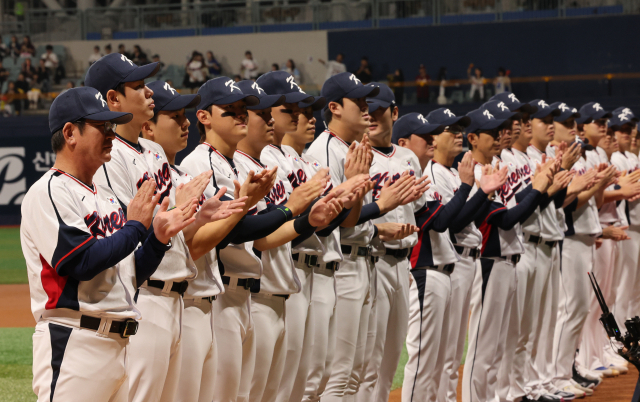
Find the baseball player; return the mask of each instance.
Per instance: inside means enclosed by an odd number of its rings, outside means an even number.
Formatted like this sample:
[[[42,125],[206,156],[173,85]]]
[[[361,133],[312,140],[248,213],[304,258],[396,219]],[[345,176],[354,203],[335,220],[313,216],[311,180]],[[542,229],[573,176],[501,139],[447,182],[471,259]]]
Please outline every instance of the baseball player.
[[[336,344],[332,371],[323,396],[323,401],[341,401],[345,395],[355,395],[365,364],[365,349],[372,298],[371,279],[373,268],[370,245],[374,236],[395,238],[400,230],[399,238],[408,236],[414,230],[410,226],[391,223],[374,225],[370,220],[394,209],[404,201],[412,192],[414,180],[407,175],[392,185],[387,185],[376,202],[372,202],[368,188],[364,198],[365,206],[357,205],[352,208],[348,218],[341,225],[341,250],[344,258],[336,275],[337,300],[336,305]],[[365,97],[375,95],[380,91],[377,87],[365,86],[351,73],[342,73],[332,77],[323,84],[322,93],[328,103],[324,110],[324,118],[329,128],[317,137],[311,145],[307,153],[316,157],[321,165],[329,167],[332,183],[336,187],[361,173],[368,173],[371,157],[368,148],[368,139],[364,134],[368,126],[369,115]],[[368,150],[356,159],[367,163],[345,163],[356,149],[362,149],[363,145]],[[364,145],[356,144],[361,139]]]
[[[158,67],[156,62],[139,68],[123,55],[111,53],[93,64],[86,74],[85,84],[98,89],[110,110],[130,112],[134,115],[131,122],[118,127],[111,158],[96,175],[95,180],[98,186],[110,188],[123,206],[131,200],[141,184],[150,177],[156,180],[156,191],[161,194],[161,200],[169,198],[170,207],[183,204],[183,199],[193,197],[190,191],[177,192],[171,181],[171,169],[161,146],[145,139],[138,139],[143,123],[153,117],[153,93],[144,83],[144,79],[154,74]],[[172,247],[166,254],[157,270],[141,287],[135,296],[136,306],[147,318],[141,321],[137,337],[129,343],[127,361],[130,382],[129,401],[156,400],[173,400],[178,382],[181,359],[181,320],[183,307],[181,298],[188,285],[187,280],[195,277],[197,270],[189,254],[184,233],[180,231],[172,241]]]
[[[531,188],[517,204],[514,191],[509,180],[500,188],[494,201],[488,202],[481,215],[476,221],[482,234],[483,241],[481,249],[481,270],[476,271],[471,298],[469,329],[469,348],[463,374],[463,401],[490,400],[496,398],[497,369],[494,368],[496,354],[505,342],[516,284],[516,266],[524,249],[521,239],[521,224],[526,221],[535,210],[550,184],[548,172],[541,172],[533,181]],[[499,131],[502,125],[510,124],[509,120],[496,118],[486,109],[482,108],[468,114],[472,121],[468,129],[468,140],[476,163],[475,172],[476,180],[481,177],[483,170],[488,172],[493,158],[499,151]]]
[[[111,157],[116,124],[126,124],[132,120],[133,114],[109,111],[100,93],[93,88],[84,87],[70,90],[55,99],[50,109],[49,122],[56,162],[28,191],[22,203],[21,243],[30,276],[31,306],[37,324],[33,340],[34,372],[33,389],[39,401],[128,401],[127,347],[130,337],[136,334],[140,312],[133,302],[137,287],[154,273],[167,251],[172,247],[171,238],[194,220],[196,200],[192,200],[167,213],[169,199],[164,199],[154,219],[153,214],[161,197],[151,180],[142,181],[139,192],[127,203],[126,212],[110,189],[96,186],[92,177]],[[154,229],[148,232],[153,219]]]
[[[190,251],[198,271],[196,278],[190,281],[189,286],[183,297],[184,308],[182,334],[183,354],[177,393],[183,401],[212,401],[217,359],[211,304],[224,289],[217,264],[214,244],[209,244],[207,252],[201,257],[199,247],[201,240],[195,236],[188,243]],[[147,86],[154,92],[152,97],[155,105],[153,118],[142,125],[142,136],[161,145],[171,167],[172,185],[177,188],[190,182],[194,178],[185,169],[175,164],[175,155],[186,147],[190,122],[185,113],[185,109],[197,105],[200,101],[200,95],[181,95],[166,83],[162,81],[154,81]],[[211,207],[219,204],[224,207],[215,219],[224,219],[235,213],[237,216],[227,221],[212,223],[216,228],[205,228],[203,232],[216,230],[218,239],[223,238],[235,225],[243,214],[244,199],[221,202],[219,199],[225,192],[220,190],[217,195],[205,194],[201,198],[197,216],[201,219]],[[198,179],[202,181],[201,187],[205,187],[210,177],[205,176]],[[205,221],[212,222],[210,215]]]

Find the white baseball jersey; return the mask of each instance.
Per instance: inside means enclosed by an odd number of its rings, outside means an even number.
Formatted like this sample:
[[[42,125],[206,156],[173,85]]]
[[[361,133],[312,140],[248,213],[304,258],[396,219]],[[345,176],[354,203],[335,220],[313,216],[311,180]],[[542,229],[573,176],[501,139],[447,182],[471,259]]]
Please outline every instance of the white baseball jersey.
[[[344,174],[344,166],[348,149],[350,145],[336,135],[325,129],[313,142],[306,153],[313,155],[320,164],[329,167],[332,184],[336,187],[347,180]],[[367,246],[370,244],[374,234],[374,225],[370,220],[353,228],[341,228],[341,243],[346,245],[359,246]],[[372,195],[370,191],[364,198],[363,205],[366,205],[372,202]]]
[[[618,152],[613,153],[611,157],[611,162],[618,170],[627,172],[627,174],[631,173],[639,169],[637,156],[628,151],[624,153]],[[640,200],[637,200],[630,203],[624,199],[618,206],[618,212],[624,212],[625,217],[629,225],[635,226],[640,225]]]
[[[434,191],[436,198],[446,205],[455,195],[461,184],[460,176],[457,169],[451,168],[430,160],[427,165],[425,170],[431,179],[431,187]],[[482,242],[482,234],[473,222],[468,225],[459,233],[453,234],[452,241],[457,245],[474,249],[479,247]]]
[[[567,226],[564,208],[561,206],[560,208],[556,208],[556,213],[558,222],[562,231],[565,232],[568,230],[568,226]],[[556,146],[551,146],[553,145],[549,144],[546,149],[546,153],[548,157],[553,158],[555,158],[556,154]]]
[[[599,220],[597,207],[595,197],[591,197],[587,203],[581,207],[571,211],[567,207],[565,210],[565,218],[567,226],[566,236],[570,236],[575,234],[582,235],[591,235],[596,236],[601,234],[602,230]],[[586,160],[582,157],[574,164],[572,169],[579,176],[585,174],[587,170]]]
[[[228,159],[212,146],[206,142],[199,145],[181,162],[181,166],[196,175],[206,171],[213,170],[213,175],[204,193],[207,198],[212,197],[223,186],[227,188],[225,196],[233,199],[235,187],[233,181],[238,180],[238,172],[232,159]],[[230,244],[226,247],[218,250],[218,262],[221,275],[238,278],[259,278],[262,274],[262,265],[260,259],[253,253],[253,242],[247,242],[240,244]]]
[[[541,210],[540,217],[541,230],[540,235],[545,241],[558,241],[564,239],[564,221],[559,221],[554,201],[552,200],[547,207]],[[541,163],[543,153],[531,144],[527,149],[527,153],[534,163],[534,169],[531,174],[535,173],[535,164]]]
[[[599,210],[599,219],[602,224],[612,224],[620,221],[615,202],[603,204]],[[595,150],[586,151],[586,165],[588,169],[603,163],[610,165],[610,163],[605,151],[600,147],[596,147]],[[615,185],[611,185],[605,190],[612,191],[615,189]]]
[[[260,293],[275,294],[289,294],[298,293],[301,289],[301,284],[296,272],[291,253],[291,242],[285,244],[262,252],[255,250],[253,251],[260,256],[262,262],[263,270],[260,280]],[[292,192],[291,185],[285,176],[284,181],[279,174],[272,189],[266,200],[264,200],[258,203],[255,213],[267,209],[267,204],[280,205],[284,205],[288,199],[288,195]],[[240,150],[236,151],[233,159],[238,170],[238,175],[241,181],[245,180],[250,170],[257,172],[267,168],[268,167]]]
[[[127,220],[123,210],[115,195],[107,188],[101,188],[95,185],[89,186],[61,170],[51,169],[30,187],[23,200],[21,209],[22,219],[20,230],[22,247],[28,271],[32,312],[37,323],[46,310],[68,309],[96,316],[119,318],[141,318],[133,303],[133,297],[136,291],[135,278],[135,260],[132,253],[115,266],[107,269],[87,281],[79,281],[67,275],[59,275],[58,269],[97,241],[108,237],[124,226]]]
[[[514,194],[508,180],[497,192],[497,196],[492,204],[489,213],[479,228],[482,235],[482,244],[481,251],[483,257],[507,257],[513,255],[524,253],[524,249],[521,239],[522,229],[520,224],[516,223],[512,229],[508,230],[504,230],[493,226],[488,221],[492,214],[515,207],[517,204]],[[480,180],[482,176],[482,164],[476,164],[474,168],[474,175],[476,180]],[[478,189],[475,184],[469,196],[472,196]]]
[[[156,183],[156,192],[161,192],[160,204],[165,197],[169,197],[169,207],[175,206],[175,188],[171,180],[171,169],[163,149],[159,144],[140,138],[137,144],[132,143],[116,135],[111,153],[111,160],[103,165],[95,174],[94,181],[99,187],[111,190],[115,195],[124,209],[133,198],[144,181],[153,178]],[[151,280],[172,281],[177,282],[194,278],[198,271],[190,257],[183,233],[180,232],[170,240],[173,245],[165,255],[157,269],[151,276]]]
[[[214,248],[195,261],[195,265],[197,269],[197,276],[193,279],[189,281],[189,285],[184,296],[186,298],[201,298],[213,296],[223,293],[224,289],[220,275],[215,248]],[[184,167],[171,165],[171,169],[173,186],[177,188],[181,184],[186,184],[194,178]],[[198,209],[207,198],[204,193],[199,201]]]
[[[529,155],[514,148],[508,150],[503,150],[502,154],[502,158],[505,162],[509,170],[508,175],[508,182],[513,192],[517,194],[525,189],[531,183],[533,174],[535,171],[536,165]],[[541,232],[540,213],[540,207],[538,206],[533,213],[522,225],[523,232],[539,236]]]

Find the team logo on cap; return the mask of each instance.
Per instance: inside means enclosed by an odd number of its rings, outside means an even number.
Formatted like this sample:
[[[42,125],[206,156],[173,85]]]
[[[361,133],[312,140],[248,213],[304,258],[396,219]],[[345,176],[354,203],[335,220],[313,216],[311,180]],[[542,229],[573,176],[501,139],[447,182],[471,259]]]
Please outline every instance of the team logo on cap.
[[[558,107],[563,113],[567,110],[569,109],[567,105],[565,103],[561,103]]]
[[[134,65],[132,61],[123,54],[121,55],[121,59],[123,62],[127,62],[132,66]]]
[[[494,117],[488,110],[484,110],[483,113],[483,115],[487,117],[489,119],[494,119]]]
[[[518,102],[519,104],[519,101],[516,96],[512,93],[511,92],[508,96],[508,97],[511,101],[515,103]]]
[[[173,94],[171,95],[175,95],[176,90],[173,88],[167,83],[165,83],[163,87],[165,89],[163,90],[169,91]]]
[[[619,121],[624,121],[629,120],[629,119],[625,113],[622,113],[618,115],[618,118],[621,120]]]
[[[499,102],[497,106],[498,107],[502,110],[500,111],[509,111],[509,108],[503,103],[505,102]]]
[[[622,111],[623,114],[628,115],[633,115],[632,111],[628,108],[624,108]]]
[[[573,108],[572,111],[572,113],[576,113],[579,111],[575,108]]]
[[[236,89],[239,91],[240,91],[240,88],[236,86],[233,80],[229,80],[225,82],[225,86],[229,87],[230,91],[233,92],[235,88]]]
[[[294,80],[294,77],[290,75],[290,76],[286,78],[286,82],[290,84],[291,85],[290,89],[294,89],[294,87],[298,89],[298,91],[304,93],[302,90]]]
[[[596,104],[592,104],[594,105],[592,106],[594,110],[599,111],[603,110],[603,109],[599,103],[594,103]]]
[[[253,83],[251,87],[253,89],[257,91],[258,91],[259,95],[261,93],[265,93],[265,92],[257,83]]]
[[[424,124],[425,124],[429,123],[427,121],[422,114],[420,114],[416,117]]]
[[[550,106],[543,100],[541,100],[538,102],[538,106],[542,107],[540,108],[546,108]]]
[[[353,74],[351,74],[349,78],[352,82],[353,80],[355,84],[361,84],[361,81]]]
[[[449,116],[450,117],[455,117],[457,116],[448,109],[445,109],[443,113]]]
[[[106,101],[103,98],[102,94],[98,92],[98,93],[95,94],[95,98],[101,102],[102,107],[106,107],[107,105]]]

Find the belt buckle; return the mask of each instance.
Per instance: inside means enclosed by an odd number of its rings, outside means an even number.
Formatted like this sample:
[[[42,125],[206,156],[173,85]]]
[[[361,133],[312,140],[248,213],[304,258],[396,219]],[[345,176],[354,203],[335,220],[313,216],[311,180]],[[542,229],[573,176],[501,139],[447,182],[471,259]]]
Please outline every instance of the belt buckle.
[[[245,281],[245,282],[244,286],[243,286],[245,290],[249,290],[253,285],[253,282],[254,278],[247,278]]]
[[[541,245],[540,244],[544,243],[544,241],[542,237],[543,236],[539,236],[537,241],[537,245]]]
[[[366,257],[372,257],[372,248],[369,246],[365,247],[366,249]]]
[[[132,319],[128,319],[124,321],[124,328],[120,335],[121,335],[122,338],[128,338],[133,335],[137,333],[139,323],[136,320]]]
[[[312,267],[318,265],[318,256],[316,255],[311,255],[306,257],[308,257],[308,260],[307,265],[312,266]]]

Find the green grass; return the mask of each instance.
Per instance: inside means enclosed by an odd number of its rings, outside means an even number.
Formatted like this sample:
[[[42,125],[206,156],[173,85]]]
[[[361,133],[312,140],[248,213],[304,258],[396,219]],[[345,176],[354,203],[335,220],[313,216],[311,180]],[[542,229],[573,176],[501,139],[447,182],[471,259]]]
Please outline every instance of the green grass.
[[[19,228],[0,228],[0,284],[24,284],[28,283],[27,273],[25,261],[22,252],[20,243]]]
[[[32,390],[32,336],[34,332],[34,328],[0,328],[0,402],[14,402],[31,401],[35,400],[35,396]]]

